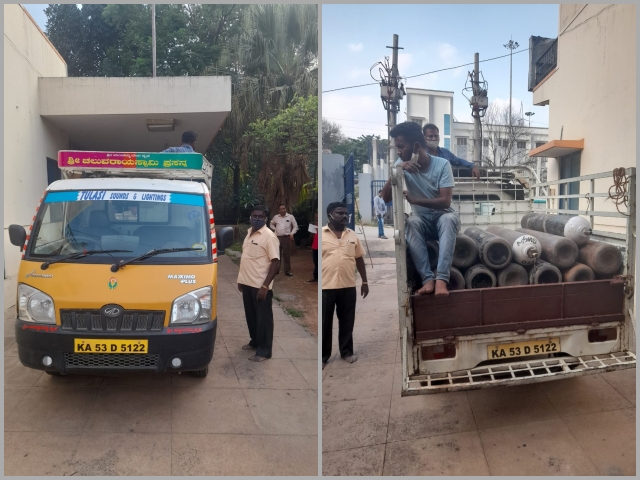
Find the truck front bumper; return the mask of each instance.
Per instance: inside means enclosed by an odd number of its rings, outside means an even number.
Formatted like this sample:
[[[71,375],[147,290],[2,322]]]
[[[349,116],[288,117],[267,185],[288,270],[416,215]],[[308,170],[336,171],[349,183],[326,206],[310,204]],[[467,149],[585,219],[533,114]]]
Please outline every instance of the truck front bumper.
[[[64,374],[96,374],[157,373],[201,370],[209,364],[213,356],[217,327],[217,319],[205,324],[190,326],[186,325],[167,327],[158,332],[144,332],[144,335],[134,334],[111,334],[70,331],[63,331],[56,325],[49,326],[37,325],[17,319],[15,326],[16,341],[20,360],[25,367]],[[148,340],[148,353],[140,354],[74,353],[74,338],[105,339],[123,339]],[[44,366],[43,359],[46,355],[52,359],[51,366]],[[173,367],[171,361],[178,357],[181,362],[180,368]]]

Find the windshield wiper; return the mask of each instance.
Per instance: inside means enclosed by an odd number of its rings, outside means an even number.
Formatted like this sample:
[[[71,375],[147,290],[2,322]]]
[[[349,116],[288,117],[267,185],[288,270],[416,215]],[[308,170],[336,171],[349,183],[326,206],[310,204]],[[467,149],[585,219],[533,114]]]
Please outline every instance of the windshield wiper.
[[[111,250],[92,250],[74,253],[58,259],[52,261],[44,262],[41,266],[41,270],[46,270],[49,266],[49,265],[67,260],[72,259],[82,258],[86,256],[101,253],[106,253],[106,254],[122,252],[133,252],[130,250],[126,250],[115,249]]]
[[[133,262],[146,259],[154,256],[160,254],[176,252],[189,251],[201,251],[205,249],[199,247],[195,248],[191,247],[189,248],[181,248],[159,249],[154,249],[144,254],[129,260],[116,263],[111,266],[111,272],[117,272],[121,268]]]

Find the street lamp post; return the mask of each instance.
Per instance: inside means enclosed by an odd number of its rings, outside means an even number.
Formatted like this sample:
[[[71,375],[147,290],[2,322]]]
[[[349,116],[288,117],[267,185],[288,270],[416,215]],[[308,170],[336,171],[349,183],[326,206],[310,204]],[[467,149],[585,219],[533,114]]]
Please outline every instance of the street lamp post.
[[[512,104],[511,106],[512,100],[512,54],[514,49],[518,48],[519,44],[511,39],[508,43],[503,46],[510,50],[510,81],[509,116],[509,126],[511,131],[512,121]]]
[[[531,117],[533,115],[535,115],[535,112],[525,112],[525,114],[529,119],[529,127],[530,129]]]

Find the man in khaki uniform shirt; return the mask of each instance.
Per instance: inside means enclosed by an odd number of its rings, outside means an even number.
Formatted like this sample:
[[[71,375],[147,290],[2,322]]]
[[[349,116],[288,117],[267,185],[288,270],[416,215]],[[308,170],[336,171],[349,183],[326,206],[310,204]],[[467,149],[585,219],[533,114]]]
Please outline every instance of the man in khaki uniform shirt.
[[[272,292],[273,280],[278,272],[279,266],[279,244],[276,235],[266,227],[268,212],[266,207],[259,205],[253,208],[250,219],[251,226],[243,243],[239,275],[237,280],[239,292],[242,292],[245,314],[250,336],[250,342],[242,347],[243,350],[256,350],[256,354],[248,359],[252,361],[259,362],[271,358],[272,354],[273,332],[274,327],[272,307]]]
[[[356,362],[357,358],[353,353],[353,331],[357,296],[356,289],[355,269],[357,269],[362,279],[361,294],[365,299],[369,292],[364,261],[363,257],[365,252],[355,232],[347,228],[348,214],[346,205],[341,202],[333,202],[327,208],[329,222],[322,230],[322,313],[323,317],[322,334],[322,359],[324,368],[332,353],[332,329],[334,310],[337,314],[339,326],[338,336],[341,358],[350,363]]]
[[[271,230],[274,230],[280,244],[280,248],[282,259],[284,262],[283,268],[284,266],[285,275],[289,276],[293,276],[290,263],[291,246],[294,240],[294,235],[298,230],[298,226],[294,216],[286,212],[286,206],[282,203],[278,208],[279,214],[274,216],[270,223]]]

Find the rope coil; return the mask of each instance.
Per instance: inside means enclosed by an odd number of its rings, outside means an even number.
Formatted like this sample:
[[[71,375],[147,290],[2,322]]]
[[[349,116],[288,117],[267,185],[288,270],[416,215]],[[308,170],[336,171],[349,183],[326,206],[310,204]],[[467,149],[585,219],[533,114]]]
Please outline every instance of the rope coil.
[[[610,187],[608,193],[609,197],[614,203],[618,212],[619,213],[625,216],[631,216],[635,212],[625,213],[620,210],[620,206],[623,205],[629,210],[628,197],[628,190],[629,178],[626,174],[626,169],[622,167],[613,170],[613,180],[614,184]],[[615,193],[612,193],[612,189],[615,189]]]

